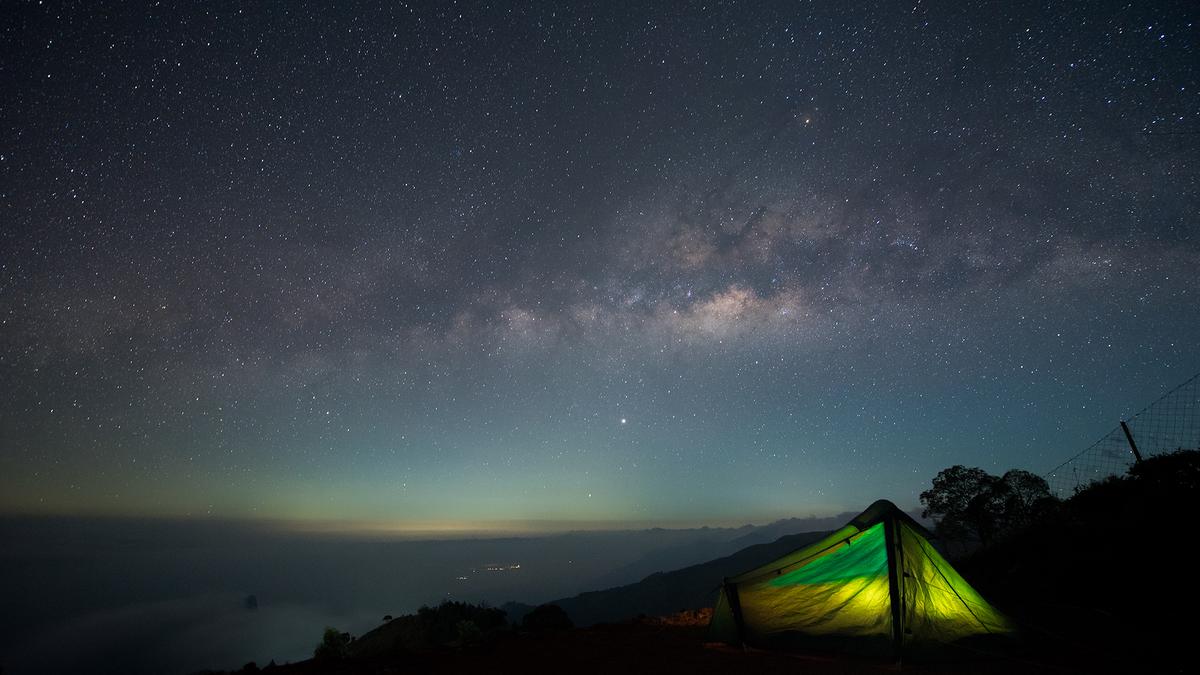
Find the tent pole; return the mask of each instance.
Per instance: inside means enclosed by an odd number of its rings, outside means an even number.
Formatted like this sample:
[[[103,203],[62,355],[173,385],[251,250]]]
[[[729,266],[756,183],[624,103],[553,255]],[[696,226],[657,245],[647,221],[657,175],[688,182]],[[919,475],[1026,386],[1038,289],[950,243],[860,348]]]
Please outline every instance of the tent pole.
[[[724,582],[725,593],[731,609],[737,631],[737,636],[739,644],[744,648],[746,648],[744,623],[740,601],[736,584],[731,584],[727,578]]]
[[[895,654],[898,663],[902,663],[902,648],[903,632],[901,602],[900,576],[897,569],[897,557],[900,545],[897,528],[893,517],[888,517],[884,520],[885,538],[887,549],[887,561],[892,624],[892,635]]]

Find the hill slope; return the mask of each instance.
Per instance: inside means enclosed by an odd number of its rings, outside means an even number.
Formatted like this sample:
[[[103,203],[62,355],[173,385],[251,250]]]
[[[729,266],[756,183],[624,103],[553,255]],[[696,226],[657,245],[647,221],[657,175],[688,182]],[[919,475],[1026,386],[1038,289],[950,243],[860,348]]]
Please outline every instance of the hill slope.
[[[610,588],[629,584],[640,580],[656,572],[675,570],[733,554],[752,545],[770,543],[784,536],[837,529],[856,516],[858,512],[845,512],[832,516],[781,519],[765,525],[757,526],[748,525],[732,530],[713,529],[714,535],[724,535],[673,544],[652,550],[636,560],[598,577],[590,584],[590,588]]]
[[[773,542],[750,546],[724,557],[672,571],[654,573],[636,583],[598,591],[586,592],[572,597],[551,601],[566,611],[576,625],[585,626],[603,622],[615,622],[639,615],[660,616],[677,612],[711,606],[715,599],[717,588],[723,578],[746,571],[820,539],[827,532],[810,532],[782,537]],[[510,602],[503,607],[510,620],[518,620],[532,607]]]

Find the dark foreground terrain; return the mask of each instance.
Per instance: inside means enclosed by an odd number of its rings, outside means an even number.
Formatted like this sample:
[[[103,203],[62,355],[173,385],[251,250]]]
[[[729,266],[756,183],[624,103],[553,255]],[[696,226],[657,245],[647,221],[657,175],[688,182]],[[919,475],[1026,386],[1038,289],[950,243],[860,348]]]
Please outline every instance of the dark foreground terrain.
[[[1033,653],[1003,658],[966,653],[953,663],[900,663],[863,660],[843,655],[797,654],[738,649],[705,642],[707,612],[664,618],[646,618],[585,628],[535,633],[513,631],[498,635],[486,643],[469,647],[449,647],[335,661],[312,660],[263,668],[261,672],[282,675],[324,673],[354,675],[378,675],[408,673],[657,673],[811,673],[823,675],[892,672],[921,673],[1020,673],[1024,675],[1060,673],[1129,673],[1128,666],[1093,654],[1061,650],[1056,654]]]

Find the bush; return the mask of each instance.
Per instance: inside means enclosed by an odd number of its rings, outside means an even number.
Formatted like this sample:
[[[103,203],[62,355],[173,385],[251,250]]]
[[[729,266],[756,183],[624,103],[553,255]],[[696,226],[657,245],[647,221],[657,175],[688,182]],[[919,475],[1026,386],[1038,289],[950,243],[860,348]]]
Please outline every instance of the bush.
[[[441,645],[462,644],[472,644],[484,641],[498,630],[507,628],[505,614],[502,610],[460,602],[447,601],[435,607],[421,607],[416,614],[397,617],[386,624],[385,632],[387,647],[376,645],[376,639],[368,638],[373,644],[364,647],[360,643],[356,649],[365,649],[368,653],[381,649],[418,650]]]
[[[325,660],[329,661],[346,659],[349,655],[349,649],[352,638],[349,633],[341,632],[332,627],[326,627],[321,641],[314,650],[314,658],[318,660]]]

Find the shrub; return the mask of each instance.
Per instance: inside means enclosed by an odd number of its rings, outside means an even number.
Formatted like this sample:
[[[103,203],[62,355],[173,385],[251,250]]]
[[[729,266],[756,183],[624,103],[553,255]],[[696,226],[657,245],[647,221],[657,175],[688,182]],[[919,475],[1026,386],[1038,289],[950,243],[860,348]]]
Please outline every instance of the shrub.
[[[349,656],[349,647],[352,639],[349,633],[341,632],[332,627],[325,627],[322,640],[316,647],[314,651],[314,658],[320,660],[343,660]]]

